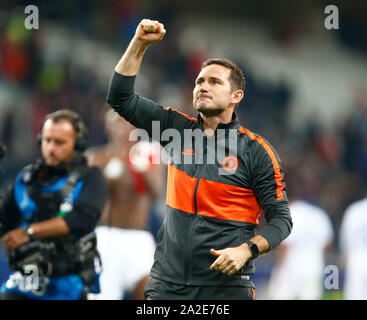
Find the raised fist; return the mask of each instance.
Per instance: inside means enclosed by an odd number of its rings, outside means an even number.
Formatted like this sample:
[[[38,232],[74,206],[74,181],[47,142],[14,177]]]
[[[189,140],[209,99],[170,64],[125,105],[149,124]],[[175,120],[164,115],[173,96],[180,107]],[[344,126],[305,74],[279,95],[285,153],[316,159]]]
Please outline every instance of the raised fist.
[[[164,25],[155,20],[143,19],[139,24],[136,30],[135,37],[135,38],[148,44],[162,40],[166,32]]]

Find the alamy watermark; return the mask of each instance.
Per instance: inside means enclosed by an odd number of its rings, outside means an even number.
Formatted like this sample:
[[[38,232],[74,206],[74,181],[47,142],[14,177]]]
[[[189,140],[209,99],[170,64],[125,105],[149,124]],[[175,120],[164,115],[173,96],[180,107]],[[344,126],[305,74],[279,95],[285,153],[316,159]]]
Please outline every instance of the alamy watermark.
[[[339,268],[335,265],[327,265],[324,270],[325,277],[324,281],[324,285],[325,289],[330,290],[337,290],[340,288],[339,285]]]
[[[20,291],[25,292],[31,291],[34,292],[38,291],[40,287],[39,272],[37,265],[29,264],[23,266],[23,272],[17,271],[11,275],[6,283],[6,288],[11,289],[17,287]]]
[[[162,152],[160,157],[153,158],[151,163],[156,164],[162,163],[167,164],[192,164],[199,165],[204,164],[217,166],[219,175],[230,175],[235,173],[238,167],[239,163],[237,151],[238,143],[237,144],[238,129],[217,129],[216,131],[210,130],[205,132],[198,128],[194,129],[185,129],[181,131],[173,128],[166,129],[161,133],[160,121],[152,121],[152,128],[150,134],[144,129],[136,129],[132,130],[129,137],[129,141],[139,141],[137,140],[148,141],[150,136],[154,140],[164,145],[164,152]],[[129,151],[130,161],[134,164],[134,156],[137,146],[133,146]],[[146,162],[150,161],[147,157]]]
[[[335,5],[329,5],[325,7],[324,12],[327,15],[324,21],[324,25],[326,29],[331,30],[335,29],[339,29],[339,10],[337,6]],[[35,29],[39,29],[39,10],[37,6],[35,5],[29,5],[25,7],[24,13],[29,15],[25,18],[25,20],[24,24],[26,29],[30,30]]]
[[[33,5],[29,5],[25,7],[24,13],[29,15],[25,18],[24,24],[25,28],[29,30],[35,29],[39,29],[39,10],[37,6]]]
[[[327,14],[327,15],[324,21],[324,25],[326,29],[331,30],[335,29],[339,29],[339,10],[337,6],[335,5],[329,5],[325,7],[324,13]]]

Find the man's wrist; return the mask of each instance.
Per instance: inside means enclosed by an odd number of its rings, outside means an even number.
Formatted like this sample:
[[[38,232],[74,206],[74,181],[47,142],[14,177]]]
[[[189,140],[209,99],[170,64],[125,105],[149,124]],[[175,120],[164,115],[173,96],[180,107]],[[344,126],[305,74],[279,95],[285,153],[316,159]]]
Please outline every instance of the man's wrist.
[[[252,253],[250,249],[250,247],[246,242],[242,244],[241,247],[242,247],[247,260],[248,260],[252,258]]]
[[[32,226],[30,225],[28,225],[28,226],[24,228],[24,231],[27,236],[31,239],[34,237],[34,230]]]
[[[130,54],[131,54],[130,59],[136,59],[140,65],[140,63],[148,47],[151,43],[150,43],[139,38],[138,37],[134,37],[132,40],[128,49]]]
[[[253,242],[249,240],[248,240],[245,242],[248,246],[251,254],[251,258],[249,259],[255,259],[259,256],[260,252],[259,248],[256,243]]]
[[[260,253],[257,244],[249,240],[244,243],[245,247],[246,246],[249,253],[250,259],[254,259],[258,257]]]

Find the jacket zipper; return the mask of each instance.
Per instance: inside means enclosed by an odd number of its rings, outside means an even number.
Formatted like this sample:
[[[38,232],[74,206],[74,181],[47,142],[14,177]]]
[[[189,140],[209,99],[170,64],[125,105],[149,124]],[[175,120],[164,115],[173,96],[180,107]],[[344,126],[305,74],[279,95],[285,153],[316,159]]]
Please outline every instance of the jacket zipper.
[[[188,242],[188,251],[186,265],[186,275],[185,279],[186,285],[190,285],[191,284],[192,272],[192,260],[193,252],[192,254],[193,240],[193,236],[195,229],[196,224],[198,220],[197,217],[198,217],[197,212],[198,212],[197,203],[197,192],[200,181],[201,172],[204,166],[203,164],[199,166],[198,170],[197,179],[196,183],[193,197],[194,203],[194,213],[193,220],[191,224],[191,227],[189,231]],[[204,139],[204,147],[203,154],[204,158],[203,159],[205,163],[206,151],[207,151],[206,144],[206,139]]]
[[[189,231],[188,242],[188,247],[187,245],[188,251],[186,265],[186,280],[185,278],[186,285],[190,285],[192,269],[192,255],[193,239],[193,235],[197,218],[197,191],[200,180],[200,177],[198,177],[195,187],[194,194],[194,213],[193,220],[191,224],[191,227]]]

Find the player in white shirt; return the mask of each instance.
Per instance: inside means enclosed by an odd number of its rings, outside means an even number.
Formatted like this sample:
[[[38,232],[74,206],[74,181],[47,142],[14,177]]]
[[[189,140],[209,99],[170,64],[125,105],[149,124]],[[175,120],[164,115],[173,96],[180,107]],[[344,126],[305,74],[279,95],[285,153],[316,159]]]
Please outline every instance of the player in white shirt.
[[[331,247],[334,234],[333,227],[327,213],[322,209],[314,205],[302,200],[297,200],[290,203],[290,208],[293,224],[293,229],[291,235],[276,249],[276,262],[271,272],[270,280],[268,286],[268,298],[278,300],[286,299],[289,300],[299,299],[314,300],[321,299],[323,292],[323,281],[325,264],[324,259],[325,251]]]
[[[367,300],[367,198],[355,202],[348,206],[343,217],[340,229],[340,247],[345,263],[344,297],[344,299],[351,300]]]

